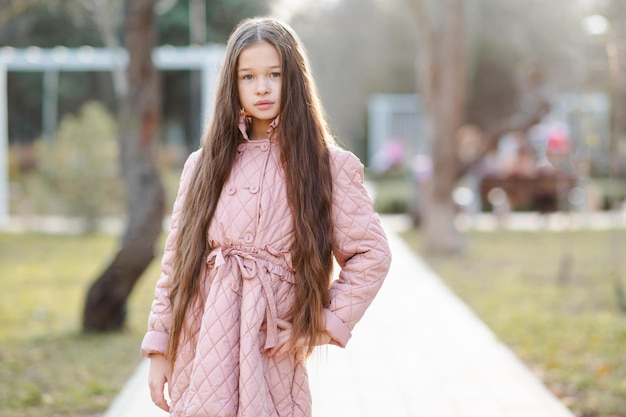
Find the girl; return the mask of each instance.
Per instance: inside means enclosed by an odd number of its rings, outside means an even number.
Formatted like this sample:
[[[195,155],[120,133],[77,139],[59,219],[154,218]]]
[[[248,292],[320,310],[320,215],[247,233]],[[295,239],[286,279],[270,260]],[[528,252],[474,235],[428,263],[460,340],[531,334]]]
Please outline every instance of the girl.
[[[200,149],[191,154],[184,166],[162,262],[162,275],[156,286],[155,297],[141,351],[151,359],[149,382],[153,402],[173,416],[310,417],[311,402],[304,360],[318,344],[346,345],[353,329],[379,289],[391,263],[386,237],[363,184],[363,169],[356,156],[335,146],[327,128],[302,46],[291,28],[273,19],[259,18],[243,21],[230,36],[218,83],[214,112]],[[331,283],[333,255],[341,269],[338,278]],[[167,382],[170,399],[169,405],[163,394]]]

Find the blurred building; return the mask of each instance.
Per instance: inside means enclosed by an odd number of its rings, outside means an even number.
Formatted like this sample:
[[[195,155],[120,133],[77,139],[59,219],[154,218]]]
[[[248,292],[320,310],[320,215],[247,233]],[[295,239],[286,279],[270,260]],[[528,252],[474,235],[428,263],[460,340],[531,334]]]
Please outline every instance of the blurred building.
[[[424,133],[424,123],[421,117],[423,110],[419,97],[413,94],[378,94],[370,96],[368,104],[368,152],[367,162],[368,166],[378,171],[383,171],[397,164],[409,165],[416,154],[428,153],[429,149]]]
[[[113,51],[103,48],[94,48],[90,46],[75,48],[58,47],[47,49],[33,46],[23,49],[8,47],[0,48],[0,223],[8,216],[8,159],[9,131],[8,105],[10,104],[7,85],[7,72],[43,72],[42,128],[44,137],[52,137],[56,132],[58,116],[59,86],[59,72],[70,72],[109,71],[128,65],[128,55],[125,50]],[[226,48],[221,45],[183,47],[163,46],[154,49],[153,58],[155,66],[163,71],[186,70],[197,70],[201,72],[202,87],[201,112],[203,119],[213,104],[214,82]]]

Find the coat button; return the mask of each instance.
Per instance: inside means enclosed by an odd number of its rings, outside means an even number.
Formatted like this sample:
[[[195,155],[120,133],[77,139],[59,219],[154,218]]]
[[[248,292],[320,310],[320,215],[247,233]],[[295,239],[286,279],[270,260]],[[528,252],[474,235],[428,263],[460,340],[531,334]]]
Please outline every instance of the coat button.
[[[266,142],[261,145],[261,150],[264,152],[268,151],[269,147],[269,143]]]
[[[254,238],[252,234],[248,233],[246,233],[243,237],[244,242],[248,244],[251,244],[253,242]]]
[[[233,186],[231,185],[229,186],[228,186],[226,190],[229,195],[231,195],[235,194],[236,190],[237,189]]]
[[[237,149],[241,152],[245,151],[246,147],[246,144],[242,143],[238,145]]]
[[[249,190],[252,194],[256,194],[258,192],[259,188],[258,186],[251,186]]]

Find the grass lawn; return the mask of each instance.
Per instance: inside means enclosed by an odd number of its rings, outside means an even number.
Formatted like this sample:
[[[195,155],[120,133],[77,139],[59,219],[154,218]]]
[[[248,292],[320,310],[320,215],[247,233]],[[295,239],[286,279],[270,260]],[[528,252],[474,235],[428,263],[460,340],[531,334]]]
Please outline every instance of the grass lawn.
[[[123,333],[103,335],[88,335],[80,333],[81,313],[87,288],[115,251],[117,238],[103,235],[81,236],[55,236],[32,234],[17,235],[0,233],[0,351],[0,417],[61,416],[81,417],[98,415],[105,410],[140,360],[139,345],[144,332],[155,281],[158,277],[158,261],[153,262],[151,267],[137,285],[129,301],[127,330]]]
[[[465,254],[453,257],[444,257],[425,254],[421,250],[419,232],[414,230],[404,234],[404,238],[427,262],[431,267],[482,319],[546,384],[579,417],[626,417],[626,315],[619,312],[618,303],[614,288],[615,277],[619,275],[626,286],[626,259],[623,255],[623,246],[616,245],[615,234],[606,231],[556,232],[471,232],[467,234],[469,247]],[[568,254],[571,264],[565,279],[559,273],[563,254]],[[620,238],[626,240],[626,232],[620,231]]]

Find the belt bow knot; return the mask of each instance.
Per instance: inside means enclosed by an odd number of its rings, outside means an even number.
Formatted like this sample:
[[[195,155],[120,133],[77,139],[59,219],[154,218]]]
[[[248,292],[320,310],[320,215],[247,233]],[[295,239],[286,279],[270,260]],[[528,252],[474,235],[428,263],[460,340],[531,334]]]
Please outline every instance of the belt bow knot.
[[[264,348],[269,349],[273,347],[277,344],[278,327],[276,322],[277,312],[276,303],[271,283],[271,274],[268,269],[263,265],[266,261],[252,253],[244,251],[238,248],[232,247],[223,248],[218,246],[210,252],[206,260],[207,264],[213,264],[213,268],[217,269],[227,264],[228,259],[235,261],[241,277],[247,280],[258,278],[261,284],[263,296],[266,302],[266,320],[267,336]]]

